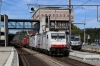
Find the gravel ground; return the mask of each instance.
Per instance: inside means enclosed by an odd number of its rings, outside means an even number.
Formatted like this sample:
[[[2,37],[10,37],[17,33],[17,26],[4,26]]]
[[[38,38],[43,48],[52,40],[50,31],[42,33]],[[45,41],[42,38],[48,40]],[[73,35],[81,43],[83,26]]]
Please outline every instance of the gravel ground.
[[[50,56],[48,56],[44,54],[42,54],[38,52],[31,50],[27,49],[23,49],[29,52],[33,53],[33,55],[39,58],[45,62],[49,64],[47,65],[54,66],[69,66],[69,65],[63,62],[57,60]]]

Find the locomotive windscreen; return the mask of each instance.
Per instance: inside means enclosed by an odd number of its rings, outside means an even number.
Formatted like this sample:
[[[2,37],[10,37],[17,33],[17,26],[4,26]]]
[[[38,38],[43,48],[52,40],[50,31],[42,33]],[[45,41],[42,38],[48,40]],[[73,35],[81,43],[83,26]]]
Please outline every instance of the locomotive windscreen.
[[[71,41],[79,41],[79,36],[73,36],[75,37],[71,37]]]
[[[61,39],[65,38],[65,34],[63,33],[52,33],[51,36],[52,39],[59,39],[57,38]]]

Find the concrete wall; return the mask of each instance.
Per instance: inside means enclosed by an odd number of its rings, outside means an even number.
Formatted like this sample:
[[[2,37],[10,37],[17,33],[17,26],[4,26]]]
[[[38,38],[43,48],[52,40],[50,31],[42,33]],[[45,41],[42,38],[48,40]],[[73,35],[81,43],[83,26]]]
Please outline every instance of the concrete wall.
[[[6,46],[4,47],[8,46],[8,16],[4,14],[5,15],[1,15],[0,19],[0,23],[1,21],[4,22],[4,27],[0,27],[0,32],[4,32],[4,35],[1,36],[0,34],[0,40],[4,41],[5,42],[3,46]]]
[[[4,15],[4,22],[5,26],[4,24],[5,28],[5,38],[6,36],[5,41],[5,46],[8,46],[8,16],[6,15]]]
[[[46,17],[44,15],[40,20],[40,28],[39,33],[42,33],[46,31]]]

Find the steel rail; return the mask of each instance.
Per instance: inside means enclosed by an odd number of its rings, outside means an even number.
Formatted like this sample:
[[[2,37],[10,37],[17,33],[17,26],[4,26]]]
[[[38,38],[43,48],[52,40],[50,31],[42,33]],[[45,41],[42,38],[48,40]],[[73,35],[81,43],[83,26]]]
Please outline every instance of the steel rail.
[[[30,66],[30,65],[27,60],[23,54],[24,53],[21,53],[19,49],[16,48],[18,52],[18,53],[20,56],[22,60],[24,66]]]

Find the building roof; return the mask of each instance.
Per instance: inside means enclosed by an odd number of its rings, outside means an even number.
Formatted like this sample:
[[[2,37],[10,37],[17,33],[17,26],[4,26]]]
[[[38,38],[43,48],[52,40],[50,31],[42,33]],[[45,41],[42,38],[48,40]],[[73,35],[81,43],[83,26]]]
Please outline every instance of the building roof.
[[[40,7],[38,8],[37,8],[32,17],[34,16],[36,12],[40,9],[44,9],[47,10],[45,9],[49,10],[48,9],[52,10],[56,9],[57,10],[68,10],[68,8],[60,7]]]

